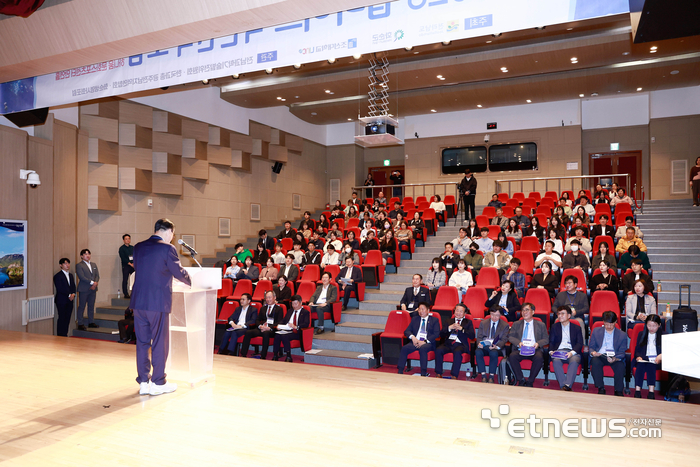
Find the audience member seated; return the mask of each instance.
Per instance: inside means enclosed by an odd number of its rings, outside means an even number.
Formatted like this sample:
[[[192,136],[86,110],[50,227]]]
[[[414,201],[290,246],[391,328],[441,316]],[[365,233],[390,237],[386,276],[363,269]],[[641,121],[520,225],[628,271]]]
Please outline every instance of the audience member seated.
[[[461,302],[464,295],[469,287],[473,286],[473,279],[471,274],[466,268],[466,262],[461,258],[458,262],[458,269],[451,274],[449,281],[449,286],[456,287],[458,291],[459,302]]]
[[[526,228],[522,234],[523,237],[528,236],[533,236],[538,239],[541,243],[545,237],[545,227],[541,226],[537,217],[532,217],[531,221],[531,225]]]
[[[224,334],[219,347],[218,354],[223,355],[236,355],[237,343],[239,338],[244,335],[250,329],[255,328],[258,317],[258,311],[254,306],[250,306],[252,298],[250,294],[244,293],[241,297],[239,302],[240,304],[228,318],[227,320],[229,327]]]
[[[375,231],[373,227],[374,226],[373,222],[368,220],[369,221],[365,221],[363,229],[361,231],[359,241],[361,245],[367,238],[367,236],[371,231],[373,232]]]
[[[487,206],[497,208],[497,209],[502,207],[504,205],[503,204],[499,199],[497,194],[493,194],[492,197]]]
[[[515,218],[511,218],[509,221],[508,226],[505,230],[504,233],[506,236],[515,238],[517,244],[521,243],[522,237],[522,231]]]
[[[406,246],[410,248],[410,242],[413,237],[413,233],[408,227],[407,221],[401,221],[400,225],[398,230],[397,230],[395,235],[400,247]]]
[[[590,227],[591,219],[586,212],[583,206],[577,206],[576,211],[573,217],[575,225],[577,226],[584,225],[587,229]],[[576,222],[577,219],[580,220],[580,223]]]
[[[301,229],[297,232],[299,234],[300,232],[304,239],[308,242],[311,237],[314,230],[310,227],[308,223],[304,222],[303,221]]]
[[[236,276],[236,280],[247,279],[251,280],[254,283],[258,281],[259,276],[260,272],[258,267],[254,264],[251,255],[245,258],[244,266],[240,268],[240,269]]]
[[[274,261],[272,258],[268,258],[266,265],[262,270],[259,276],[259,280],[265,279],[274,282],[278,279],[278,270],[274,265]]]
[[[288,309],[286,314],[278,325],[274,336],[273,349],[273,360],[276,361],[282,356],[281,346],[286,356],[286,362],[292,362],[291,351],[291,340],[300,340],[301,336],[301,329],[310,327],[310,313],[302,307],[302,298],[298,295],[294,295],[291,299],[291,309]]]
[[[538,320],[533,319],[535,307],[532,303],[527,302],[523,304],[521,313],[522,319],[514,322],[511,328],[508,339],[513,348],[508,358],[509,363],[513,371],[516,380],[519,386],[533,387],[533,383],[543,366],[544,360],[543,347],[549,344],[549,336],[545,324]],[[531,360],[531,369],[527,382],[524,378],[520,363],[524,359]],[[525,351],[534,347],[534,353]]]
[[[304,224],[307,224],[307,227],[312,231],[315,227],[315,221],[312,219],[311,214],[309,211],[305,211],[299,225],[298,231],[304,231]]]
[[[630,215],[625,217],[625,225],[619,226],[615,234],[616,238],[620,239],[627,236],[626,232],[628,227],[632,227],[635,231],[635,237],[642,239],[644,238],[644,234],[638,226],[633,225],[634,220],[633,216]]]
[[[454,250],[461,256],[465,255],[469,250],[469,247],[473,241],[469,238],[467,228],[463,227],[458,230],[459,232],[458,237],[453,240],[452,243]],[[488,235],[488,229],[489,228],[485,227],[487,233]]]
[[[275,295],[276,302],[279,304],[284,304],[289,309],[292,294],[291,289],[288,285],[288,280],[284,275],[280,275],[282,276],[278,277],[277,284],[273,286],[273,291]]]
[[[431,298],[431,303],[435,303],[435,299],[439,288],[445,285],[447,280],[446,273],[442,268],[442,263],[440,258],[434,258],[431,263],[431,267],[426,275],[424,283],[428,287]],[[452,246],[449,242],[446,244]]]
[[[573,223],[569,229],[569,236],[574,236],[577,229],[581,228],[583,232],[581,237],[589,238],[589,227],[583,224],[582,218],[578,217],[573,217]]]
[[[287,281],[296,281],[299,275],[299,267],[293,263],[295,258],[293,254],[290,253],[285,256],[285,262],[280,268],[279,275],[285,277]]]
[[[612,183],[611,188],[609,191],[609,197],[611,201],[614,197],[618,196],[619,185],[616,183]]]
[[[552,359],[555,375],[561,389],[565,391],[571,391],[580,363],[584,340],[582,330],[579,326],[572,325],[570,320],[571,316],[571,308],[567,305],[558,307],[557,314],[558,320],[552,325],[549,336],[549,352]],[[563,366],[564,362],[569,364],[566,373],[564,373]],[[566,356],[560,356],[554,352],[566,352]]]
[[[593,270],[597,269],[602,261],[606,261],[609,263],[608,266],[617,269],[617,263],[614,254],[611,254],[609,248],[608,244],[605,240],[599,243],[598,251],[591,261],[591,267]]]
[[[469,252],[464,257],[464,261],[468,268],[470,267],[473,276],[478,275],[479,271],[483,266],[483,256],[480,254],[478,254],[478,250],[479,246],[475,243],[470,244]]]
[[[435,367],[436,377],[442,377],[444,354],[451,353],[453,357],[452,367],[450,372],[452,376],[447,379],[457,379],[461,368],[463,354],[469,354],[469,339],[474,339],[475,334],[472,321],[464,317],[468,309],[465,304],[460,303],[455,306],[454,312],[454,316],[445,322],[441,334],[445,342],[435,350]]]
[[[582,330],[584,326],[583,316],[589,313],[589,301],[586,292],[577,290],[578,280],[575,276],[569,275],[565,277],[565,290],[558,293],[553,303],[551,311],[555,314],[561,306],[567,305],[570,307],[572,316],[578,321]]]
[[[640,259],[636,258],[631,261],[631,271],[623,276],[622,281],[623,295],[626,296],[632,291],[633,291],[635,282],[640,280],[644,283],[645,289],[645,293],[651,292],[653,289],[653,284],[649,276],[642,271],[642,263]]]
[[[576,199],[574,204],[577,206],[581,204],[581,200],[584,196],[590,203],[590,199],[589,199],[585,190],[581,189],[582,190],[579,190],[577,199]]]
[[[256,249],[253,256],[253,263],[259,264],[261,265],[265,265],[269,257],[269,253],[265,248],[263,242],[258,242]]]
[[[273,260],[275,264],[283,264],[285,261],[285,255],[282,251],[283,248],[281,243],[277,243],[275,246],[275,253],[270,256]]]
[[[559,279],[557,275],[552,272],[552,264],[547,260],[541,262],[540,266],[541,272],[534,274],[530,282],[530,288],[541,288],[547,290],[551,299],[555,297],[557,289],[559,288]]]
[[[489,299],[485,304],[486,307],[490,309],[494,306],[498,306],[501,311],[501,315],[505,316],[509,322],[514,322],[517,318],[517,312],[521,310],[521,305],[516,293],[513,289],[515,285],[510,281],[506,281],[501,284],[500,291],[496,290],[493,290]]]
[[[330,228],[330,224],[325,214],[322,213],[319,218],[319,220],[316,224],[316,226],[315,230],[318,231],[319,228],[324,229],[328,229]]]
[[[384,204],[385,206],[387,201],[383,192],[379,192],[378,196],[374,199],[380,204]]]
[[[502,282],[507,280],[514,283],[514,289],[519,298],[524,298],[525,294],[525,285],[526,279],[524,274],[517,271],[522,264],[520,259],[516,258],[512,258],[509,265],[509,269],[505,272],[501,279]]]
[[[269,237],[266,230],[262,229],[258,232],[259,236],[259,242],[263,243],[265,249],[267,250],[271,250],[273,249],[275,244],[275,240],[273,238]]]
[[[234,281],[238,280],[237,279],[238,273],[239,273],[241,269],[237,262],[234,261],[231,265],[227,267],[224,276],[224,278],[232,279]]]
[[[304,256],[304,252],[302,249],[302,244],[299,242],[294,241],[293,245],[293,249],[290,253],[294,256],[293,264],[300,266],[302,265]]]
[[[626,295],[625,310],[627,329],[632,329],[637,322],[644,322],[649,315],[658,315],[658,306],[656,301],[652,295],[647,292],[645,283],[641,280],[635,280],[633,287],[633,293]]]
[[[361,244],[360,248],[363,258],[367,256],[367,253],[371,250],[379,250],[379,244],[375,237],[375,232],[371,229],[367,234],[367,238]]]
[[[357,211],[357,207],[353,205],[348,205],[346,208],[346,215],[348,219],[359,218],[358,212]]]
[[[338,264],[342,265],[345,264],[345,258],[352,258],[355,264],[360,264],[360,258],[358,254],[354,250],[350,244],[346,241],[343,246],[343,249],[340,255]]]
[[[460,261],[460,256],[456,254],[453,250],[453,246],[451,242],[446,242],[444,246],[445,246],[445,251],[440,257],[441,266],[445,268],[448,278],[456,270],[459,259]]]
[[[619,280],[615,275],[611,274],[609,261],[605,260],[599,263],[597,269],[601,270],[591,278],[590,283],[591,295],[597,291],[604,290],[613,292],[618,295],[619,289]]]
[[[483,227],[479,230],[481,235],[475,242],[477,245],[479,250],[485,253],[492,251],[494,241],[488,237],[489,231],[488,227]]]
[[[321,277],[321,284],[319,284],[309,300],[309,304],[312,311],[316,311],[317,317],[315,324],[315,334],[322,334],[324,331],[324,325],[325,321],[324,317],[326,312],[332,314],[332,304],[337,301],[339,293],[336,285],[332,283],[332,277],[330,272],[324,272]]]
[[[562,211],[560,215],[571,217],[573,214],[571,207],[572,203],[565,198],[566,197],[561,197],[559,200],[559,204],[556,206],[562,208]],[[555,215],[557,210],[555,208]]]
[[[294,243],[298,243],[302,246],[301,247],[302,250],[306,250],[308,242],[303,233],[299,231],[295,235],[295,236],[293,240]]]
[[[324,246],[324,252],[326,252],[331,244],[334,248],[334,251],[338,252],[342,250],[342,241],[339,239],[343,237],[342,236],[331,231],[326,242]]]
[[[394,209],[388,213],[388,217],[393,220],[394,219],[396,219],[397,215],[398,214],[402,214],[400,215],[405,216],[405,212],[401,209],[400,204],[398,201],[394,203]]]
[[[509,325],[501,319],[501,308],[497,303],[489,308],[490,315],[490,319],[485,319],[481,321],[476,337],[477,344],[475,352],[475,357],[478,371],[482,377],[482,382],[487,383],[487,382],[494,383],[494,376],[497,368],[498,358],[501,352],[506,343],[510,329]],[[489,367],[487,376],[484,357],[489,357]]]
[[[425,227],[423,222],[418,211],[417,210],[414,214],[413,220],[412,218],[409,223],[409,227],[412,227],[415,234],[423,239],[423,232]]]
[[[340,265],[340,256],[336,251],[334,245],[327,245],[327,249],[321,260],[321,268],[324,268],[329,265]]]
[[[564,199],[566,204],[569,208],[572,208],[573,206],[573,200],[570,199],[568,192],[563,192],[560,199]]]
[[[499,269],[499,273],[501,276],[504,271],[509,268],[511,257],[506,252],[502,250],[503,244],[497,240],[498,241],[493,242],[493,246],[492,251],[487,252],[484,257],[483,266],[486,267],[495,267]]]
[[[512,256],[513,255],[515,250],[515,246],[512,241],[508,240],[508,239],[505,232],[499,232],[497,238],[497,240],[501,242],[504,246],[503,250],[508,254]]]
[[[340,206],[334,206],[332,210],[329,219],[329,221],[332,225],[336,219],[343,219],[345,218],[345,214],[341,208]]]
[[[435,200],[430,204],[429,208],[434,209],[436,214],[436,218],[444,223],[446,220],[445,215],[446,207],[440,196],[441,195],[436,195]]]
[[[661,370],[662,352],[662,340],[661,336],[663,333],[661,318],[657,315],[649,315],[645,321],[646,325],[645,330],[637,335],[636,349],[634,355],[636,356],[634,376],[635,378],[635,389],[634,398],[641,398],[641,388],[646,377],[648,392],[647,399],[655,399],[656,370]]]
[[[623,396],[623,379],[626,371],[625,358],[625,353],[627,346],[627,338],[626,334],[616,327],[617,315],[612,311],[605,311],[602,316],[604,326],[593,329],[589,340],[589,348],[591,359],[591,373],[593,377],[595,387],[598,388],[598,394],[605,394],[604,379],[603,370],[604,366],[610,366],[614,374],[614,391],[616,396]]]
[[[244,248],[243,243],[237,243],[234,247],[235,252],[229,260],[228,265],[232,264],[234,257],[238,263],[243,263],[247,257],[252,257],[250,250]]]
[[[468,225],[466,228],[466,233],[467,237],[473,241],[479,238],[481,234],[481,229],[475,219],[468,219]]]
[[[345,257],[345,266],[341,268],[336,280],[340,287],[344,292],[342,310],[343,311],[347,310],[347,306],[349,301],[351,292],[354,292],[359,302],[358,288],[357,284],[363,281],[363,276],[360,268],[354,265],[354,260],[350,257]]]
[[[601,193],[607,198],[606,192],[603,189],[601,184],[596,184],[593,194],[593,197],[597,199],[600,195]]]
[[[608,225],[609,218],[607,214],[601,214],[599,218],[599,224],[593,226],[591,232],[591,239],[595,240],[596,237],[601,236],[606,236],[615,237],[615,230],[613,226]]]
[[[631,245],[625,253],[621,255],[620,260],[617,264],[617,268],[621,269],[623,272],[630,268],[633,260],[638,258],[642,263],[642,268],[648,271],[651,267],[648,256],[646,252],[642,252],[637,245]]]
[[[291,223],[290,221],[285,221],[284,225],[284,229],[278,233],[279,234],[275,237],[279,240],[283,239],[284,238],[291,238],[293,239],[296,233],[296,230],[292,228]]]
[[[347,234],[347,239],[344,243],[349,243],[351,246],[353,250],[358,250],[360,249],[360,245],[359,241],[355,238],[355,233],[352,231],[348,231]]]
[[[508,225],[508,223],[509,219],[507,217],[503,216],[503,211],[501,207],[500,206],[496,208],[496,216],[491,219],[490,224],[492,225],[496,225],[500,226],[503,231]]]
[[[547,240],[553,243],[552,250],[557,253],[561,257],[564,252],[564,245],[562,239],[567,234],[562,230],[560,231],[552,227],[547,230],[547,238],[542,246],[546,246]],[[557,221],[557,218],[552,218],[552,221]]]
[[[434,351],[436,342],[440,335],[439,317],[429,316],[429,311],[430,303],[422,301],[417,305],[417,312],[406,329],[404,335],[409,338],[410,342],[402,347],[398,360],[398,374],[403,374],[408,355],[415,351],[419,351],[420,365],[420,372],[421,376],[428,376],[427,370],[428,356],[428,352]]]
[[[266,360],[267,352],[269,347],[270,339],[274,338],[274,334],[277,326],[282,320],[284,316],[282,308],[275,302],[275,293],[268,291],[265,295],[265,303],[258,313],[257,325],[252,328],[247,330],[243,341],[240,356],[247,357],[251,339],[261,336],[263,340],[261,352],[261,358]]]
[[[381,245],[384,240],[386,236],[387,232],[392,232],[393,236],[393,226],[390,220],[386,219],[383,223],[378,224],[379,229],[377,233],[378,240],[380,245],[381,250]]]
[[[609,204],[610,201],[608,199],[604,191],[599,191],[595,196],[594,204],[597,206],[597,205],[602,204]]]
[[[579,206],[584,208],[584,209],[586,213],[589,217],[594,217],[595,215],[595,208],[591,203],[590,205],[590,201],[586,195],[580,197],[579,204],[574,210],[574,212],[576,212]]]
[[[394,235],[400,228],[401,222],[405,221],[402,214],[398,213],[392,223],[392,227],[394,231]]]
[[[530,221],[529,217],[523,214],[523,209],[520,207],[516,207],[514,211],[514,216],[510,218],[515,220],[517,225],[522,229],[526,228],[530,225]]]
[[[635,245],[643,252],[647,252],[647,248],[640,237],[636,237],[634,227],[627,227],[626,230],[626,236],[619,239],[616,247],[615,251],[621,253],[627,252],[630,246]]]
[[[382,256],[383,264],[386,266],[390,258],[394,260],[394,264],[396,264],[396,259],[397,243],[394,237],[394,234],[392,230],[387,230],[385,236],[383,240],[380,244],[380,249]]]
[[[592,250],[592,246],[589,240],[584,236],[585,228],[581,227],[577,227],[575,230],[575,237],[571,237],[567,242],[565,248],[566,252],[572,250],[571,245],[574,240],[578,243],[579,249],[586,253],[590,253]]]
[[[541,266],[545,261],[550,263],[550,267],[554,273],[558,272],[562,265],[563,260],[558,252],[554,250],[555,241],[550,239],[545,242],[544,247],[544,251],[537,256],[534,264],[536,268]]]
[[[430,294],[428,290],[421,287],[422,279],[422,275],[418,274],[414,274],[412,277],[412,286],[406,288],[404,293],[400,301],[400,308],[405,311],[409,311],[413,317],[420,302],[424,302],[428,304],[429,307],[432,302],[430,300]]]
[[[549,226],[547,229],[547,238],[551,238],[550,231],[554,230],[557,234],[557,238],[561,239],[563,240],[566,236],[566,224],[563,223],[561,218],[556,216],[552,216],[549,221]],[[565,219],[569,219],[567,216]]]
[[[562,263],[562,269],[573,269],[571,268],[587,270],[590,266],[587,255],[583,252],[579,250],[580,246],[578,238],[574,238],[566,245],[570,250],[564,257]]]
[[[634,206],[634,202],[626,193],[625,189],[623,188],[619,188],[617,192],[618,196],[614,197],[616,198],[611,199],[610,204],[611,206],[615,206],[619,203],[626,203],[630,204],[631,207]]]
[[[309,265],[320,265],[321,263],[322,255],[316,249],[316,244],[310,241],[308,245],[308,250],[303,256],[302,263],[302,267],[304,268]]]

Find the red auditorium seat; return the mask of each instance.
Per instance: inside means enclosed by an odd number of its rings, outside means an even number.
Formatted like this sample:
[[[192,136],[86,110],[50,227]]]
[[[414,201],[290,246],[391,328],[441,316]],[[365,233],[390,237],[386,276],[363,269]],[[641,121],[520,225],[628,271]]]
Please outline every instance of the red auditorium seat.
[[[308,304],[311,297],[315,291],[317,286],[316,282],[309,282],[303,281],[298,284],[297,294],[301,296],[303,304]]]
[[[496,208],[492,206],[485,206],[482,211],[482,215],[488,217],[486,218],[491,219],[496,216]]]
[[[298,281],[304,282],[309,281],[315,283],[320,279],[320,265],[310,264],[305,267],[301,277]]]
[[[248,279],[242,279],[238,281],[234,291],[232,295],[226,298],[229,300],[239,300],[243,293],[247,293],[252,295],[253,292],[252,281]]]
[[[267,279],[263,279],[258,281],[256,285],[255,290],[252,296],[252,302],[258,303],[262,303],[264,300],[264,296],[267,291],[273,291],[273,285],[271,281]]]
[[[509,195],[505,193],[499,193],[498,196],[499,201],[503,203],[507,202],[509,198]]]
[[[534,260],[533,256],[530,251],[523,251],[521,246],[521,250],[515,251],[513,257],[517,258],[521,261],[521,265],[519,269],[519,272],[522,268],[522,272],[528,275],[532,276],[534,271]]]
[[[531,236],[527,236],[522,238],[519,251],[528,251],[538,255],[541,250],[541,246],[539,240],[535,237]]]
[[[534,316],[538,318],[545,323],[548,331],[549,331],[550,325],[551,301],[547,289],[531,288],[527,290],[524,302],[529,302],[535,305],[535,309]]]
[[[609,236],[603,236],[601,235],[596,237],[593,243],[592,251],[596,254],[597,254],[599,246],[601,242],[607,242],[609,252],[613,252],[615,247],[613,238]]]
[[[472,317],[482,319],[486,316],[486,309],[485,304],[488,299],[488,294],[485,287],[475,286],[473,287],[469,287],[463,297],[463,302],[469,309]]]
[[[239,306],[239,301],[227,300],[223,304],[218,314],[216,321],[217,324],[226,324],[228,317],[232,315],[237,307]]]
[[[408,311],[392,310],[389,315],[384,330],[380,335],[380,343],[382,351],[382,355],[383,363],[389,365],[396,365],[397,363],[399,354],[405,338],[404,332],[412,320]]]
[[[370,250],[365,258],[364,262],[362,266],[363,274],[369,270],[373,272],[378,283],[382,283],[384,281],[385,267],[383,264],[381,252],[378,250]]]
[[[577,286],[577,290],[581,291],[585,293],[587,290],[587,280],[585,272],[581,269],[567,269],[562,272],[560,286],[560,291],[565,291],[565,280],[567,276],[572,275],[576,277],[578,281]]]
[[[479,227],[488,226],[490,223],[490,219],[488,216],[481,214],[483,215],[477,215],[475,218],[476,222]]]
[[[495,289],[500,287],[500,278],[497,267],[482,267],[479,272],[476,285],[488,289]]]
[[[613,311],[617,316],[619,322],[621,317],[620,306],[618,299],[618,295],[614,292],[610,291],[603,290],[592,293],[589,311],[589,326],[593,329],[595,323],[599,321],[602,322],[602,316],[605,311]]]
[[[525,200],[525,196],[524,193],[520,192],[517,192],[512,195],[511,199],[516,200],[520,203],[521,203]]]
[[[528,198],[537,200],[537,201],[541,200],[542,197],[540,193],[536,191],[535,191],[528,193]]]
[[[446,285],[439,288],[436,296],[434,305],[431,308],[431,310],[439,313],[443,319],[451,317],[455,307],[459,302],[458,288]]]

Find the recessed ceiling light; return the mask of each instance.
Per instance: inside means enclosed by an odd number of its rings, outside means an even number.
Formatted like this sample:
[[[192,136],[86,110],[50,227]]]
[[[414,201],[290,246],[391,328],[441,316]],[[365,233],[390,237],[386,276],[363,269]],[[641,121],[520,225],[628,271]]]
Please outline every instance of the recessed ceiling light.
[[[527,103],[531,103],[532,101],[529,99],[526,100]]]
[[[642,87],[638,87],[637,90],[638,91],[642,91],[643,88]]]
[[[577,57],[572,57],[571,60],[572,62],[577,61]]]
[[[316,116],[318,114],[315,112],[311,112],[312,117],[313,116]]]
[[[508,69],[504,67],[500,69],[502,70],[501,71],[505,73],[509,72],[508,71]]]
[[[413,46],[408,46],[406,47],[405,48],[406,51],[411,51],[413,48]]]
[[[265,71],[267,74],[271,74],[273,73],[273,69],[272,68],[269,68],[265,69]]]
[[[295,69],[300,69],[302,65],[300,64],[294,64],[293,67]]]
[[[285,102],[287,100],[283,98],[283,99],[280,100],[283,102]]]
[[[567,28],[567,31],[569,31],[573,30],[573,28]]]
[[[294,97],[298,99],[299,97],[300,96],[296,96]]]
[[[419,54],[419,52],[418,51],[414,51],[414,54]]]
[[[355,59],[359,59],[363,56],[362,55],[358,53],[359,54],[354,54],[353,57]]]
[[[479,108],[482,108],[482,105],[481,104],[477,104],[478,109]]]
[[[442,44],[446,46],[450,44],[452,42],[449,40],[445,41],[443,41]]]
[[[352,121],[352,118],[349,118],[346,120],[351,121]]]
[[[586,95],[583,94],[579,94],[579,97],[582,98]]]
[[[239,79],[240,75],[238,74],[233,74],[232,77],[234,79]]]
[[[671,75],[675,75],[679,73],[679,70],[674,70],[670,72]]]
[[[432,114],[433,113],[438,112],[434,109],[431,109]]]
[[[325,90],[325,93],[329,94],[332,92],[329,90]]]
[[[282,100],[282,97],[279,97],[278,95],[277,100]]]
[[[331,64],[335,63],[336,59],[334,58],[330,58],[326,61],[329,61],[327,62]]]
[[[444,76],[441,75],[437,75],[437,78],[440,79]]]
[[[598,93],[597,92],[593,92],[592,94],[591,92],[591,97],[597,97],[598,95]]]
[[[657,46],[653,46],[649,49],[652,51],[654,51],[658,49],[658,48]]]
[[[207,79],[203,79],[202,82],[202,84],[207,85],[209,82],[209,80]]]
[[[629,55],[629,52],[623,52],[624,57],[625,56]]]
[[[491,40],[489,40],[485,42],[488,44],[494,42]]]
[[[576,60],[570,62],[573,64],[577,64],[579,62]]]

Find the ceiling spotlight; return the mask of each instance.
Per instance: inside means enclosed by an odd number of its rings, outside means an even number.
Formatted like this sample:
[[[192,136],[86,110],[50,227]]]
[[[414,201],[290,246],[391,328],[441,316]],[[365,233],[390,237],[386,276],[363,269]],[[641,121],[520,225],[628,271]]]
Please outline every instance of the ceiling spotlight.
[[[351,121],[352,121],[352,118],[349,118],[346,120]]]
[[[280,97],[277,97],[277,100],[281,100],[284,98]]]
[[[405,48],[406,51],[411,51],[413,48],[413,46],[408,46],[406,47]]]
[[[234,79],[239,79],[240,75],[238,74],[233,74],[232,77]]]
[[[438,80],[439,79],[443,77],[442,75],[437,75]]]
[[[265,69],[265,71],[267,74],[271,74],[273,73],[273,69],[272,68],[269,68]]]
[[[316,116],[317,114],[317,112],[311,112],[312,117],[313,116]]]
[[[293,67],[295,69],[300,69],[302,65],[300,64],[294,64]]]
[[[572,57],[571,60],[573,62],[577,61],[577,57]]]
[[[679,71],[678,70],[674,70],[670,72],[671,75],[675,75],[679,73]]]
[[[450,44],[452,42],[449,40],[445,40],[447,41],[443,41],[442,44],[446,46]]]
[[[586,95],[584,94],[579,94],[579,97],[582,98]]]
[[[478,109],[479,108],[482,108],[482,105],[481,104],[477,104]]]
[[[592,94],[591,92],[591,97],[597,97],[598,95],[598,93],[597,92],[593,92]]]
[[[625,56],[629,55],[629,52],[623,52],[623,56]]]
[[[572,64],[577,64],[578,62],[576,59],[575,61],[571,61]]]
[[[362,55],[358,53],[359,54],[354,54],[353,57],[355,59],[359,59],[363,56]]]
[[[433,113],[438,112],[434,109],[431,109],[432,114]]]
[[[282,97],[281,101],[284,102],[287,100],[283,98]]]
[[[504,67],[500,69],[502,70],[501,71],[505,73],[509,72],[508,71],[508,69]]]
[[[532,101],[529,99],[526,100],[527,103],[531,103]]]
[[[489,40],[485,42],[488,44],[494,42],[491,40]]]
[[[569,31],[573,30],[573,28],[568,28],[565,30]]]
[[[327,89],[326,91],[325,89],[325,93],[330,94],[331,92],[331,91]]]
[[[538,26],[540,27],[535,27],[536,30],[544,30],[546,26]]]
[[[503,34],[501,33],[495,33],[497,34],[492,34],[492,37],[496,37],[496,38],[501,36]]]
[[[658,48],[657,46],[653,46],[649,49],[652,51],[656,51]]]
[[[335,63],[336,59],[334,58],[330,58],[327,60],[329,64],[331,64]]]
[[[419,54],[419,52],[417,51],[412,52],[415,54]]]
[[[202,84],[207,85],[209,82],[209,80],[207,79],[203,79],[202,82]]]
[[[638,87],[637,90],[638,91],[642,91],[643,88],[642,87]]]

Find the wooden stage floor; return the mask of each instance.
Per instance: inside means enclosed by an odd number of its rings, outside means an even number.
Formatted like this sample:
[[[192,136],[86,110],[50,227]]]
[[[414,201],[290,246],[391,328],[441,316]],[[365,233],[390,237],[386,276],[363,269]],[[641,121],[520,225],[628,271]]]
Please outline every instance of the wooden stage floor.
[[[197,466],[216,465],[279,466],[404,465],[439,466],[486,462],[492,465],[613,465],[696,465],[696,440],[700,438],[700,409],[695,405],[491,385],[480,383],[405,376],[377,372],[219,356],[214,357],[215,382],[193,389],[181,387],[173,394],[154,397],[137,395],[134,346],[105,342],[0,331],[0,462],[7,466]],[[643,418],[661,419],[662,439],[510,438],[505,427],[510,418],[532,415],[559,419],[592,417],[636,419]],[[490,408],[495,416],[501,403],[511,406],[499,429],[493,429],[481,417],[481,408]]]

